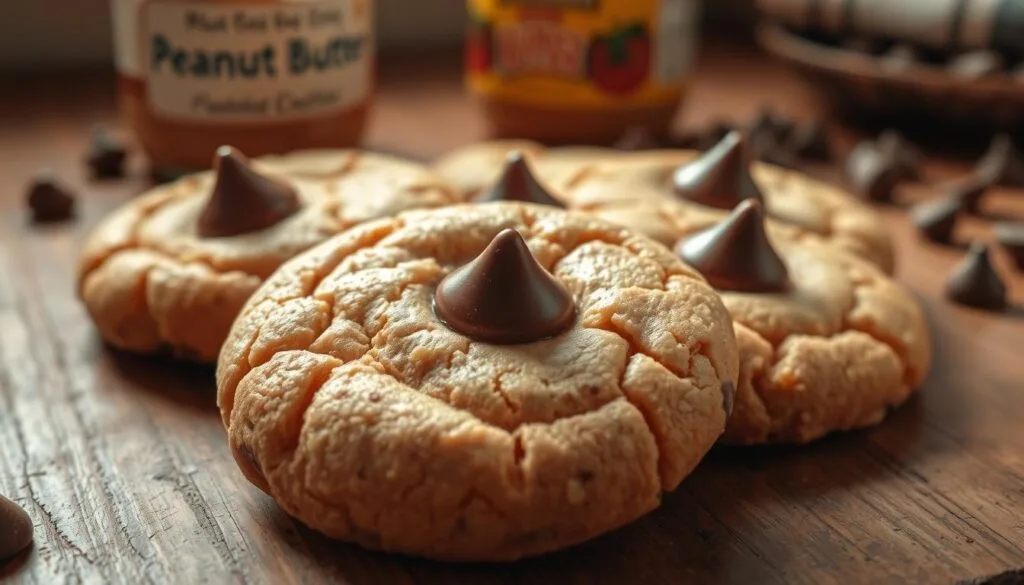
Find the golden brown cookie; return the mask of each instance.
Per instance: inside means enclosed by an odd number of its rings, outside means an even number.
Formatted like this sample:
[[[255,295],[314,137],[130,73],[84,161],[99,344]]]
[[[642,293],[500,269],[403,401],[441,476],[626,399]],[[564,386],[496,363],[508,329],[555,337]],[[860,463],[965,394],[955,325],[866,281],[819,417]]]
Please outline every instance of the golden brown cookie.
[[[723,431],[738,367],[732,323],[719,298],[700,276],[655,242],[597,219],[544,206],[500,202],[412,212],[357,226],[284,264],[249,300],[232,329],[218,362],[219,405],[237,461],[247,476],[291,514],[322,533],[373,548],[443,559],[472,560],[513,559],[566,547],[619,527],[658,506],[660,493],[676,488]]]
[[[78,292],[104,339],[118,348],[144,353],[169,350],[182,357],[213,362],[241,305],[261,282],[286,260],[354,224],[418,207],[431,207],[454,203],[458,194],[444,180],[420,165],[392,157],[351,150],[309,151],[248,161],[239,152],[222,148],[216,159],[218,171],[192,175],[155,189],[127,203],[95,228],[84,249],[79,266]]]
[[[434,169],[464,190],[467,199],[471,199],[494,182],[509,151],[519,149],[526,153],[539,177],[572,208],[591,211],[613,221],[619,216],[635,219],[650,216],[647,212],[633,209],[636,202],[649,203],[668,210],[676,227],[666,232],[650,229],[642,231],[668,245],[675,243],[662,236],[675,237],[679,229],[698,230],[724,218],[737,201],[729,201],[719,208],[680,196],[673,185],[673,175],[681,167],[694,162],[702,153],[688,150],[660,150],[630,153],[598,148],[545,148],[526,141],[493,141],[463,147],[436,162]],[[801,173],[765,163],[754,162],[749,172],[763,197],[769,216],[780,223],[792,226],[801,233],[827,240],[876,264],[890,274],[894,265],[892,244],[880,216],[869,207],[842,190]],[[735,156],[743,145],[721,145]]]
[[[924,380],[930,363],[930,343],[922,312],[910,294],[871,263],[828,244],[785,236],[783,232],[766,233],[760,203],[747,201],[724,221],[680,240],[675,247],[676,254],[700,271],[720,293],[734,320],[740,355],[740,377],[734,408],[723,443],[808,442],[832,431],[870,426],[883,420],[889,408],[902,404]]]

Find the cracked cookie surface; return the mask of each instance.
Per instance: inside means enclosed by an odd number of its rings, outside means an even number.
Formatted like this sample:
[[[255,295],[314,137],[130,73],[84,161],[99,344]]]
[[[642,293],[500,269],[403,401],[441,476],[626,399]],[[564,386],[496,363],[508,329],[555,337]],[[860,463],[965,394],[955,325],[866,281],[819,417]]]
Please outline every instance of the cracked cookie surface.
[[[498,174],[504,156],[509,150],[521,148],[528,153],[539,176],[558,192],[571,208],[591,212],[646,234],[671,247],[677,234],[697,231],[724,218],[728,212],[681,200],[674,194],[671,179],[674,169],[695,159],[700,154],[695,151],[660,150],[629,153],[605,149],[559,148],[546,149],[532,143],[517,141],[496,141],[467,146],[436,162],[435,169],[462,189],[474,193],[490,185]],[[808,237],[817,237],[864,258],[891,274],[894,264],[892,243],[878,214],[869,207],[840,189],[796,171],[758,162],[752,165],[752,173],[763,194],[768,214],[778,223]]]
[[[747,293],[719,291],[734,320],[740,355],[740,376],[734,409],[722,442],[741,444],[776,442],[805,443],[832,432],[879,424],[891,408],[903,403],[925,379],[931,360],[930,340],[923,315],[913,296],[873,265],[834,247],[775,236],[773,245],[788,267],[791,289],[782,293]]]
[[[419,165],[397,158],[351,150],[320,150],[252,160],[253,167],[266,175],[280,178],[295,188],[302,206],[296,213],[265,229],[232,237],[202,238],[197,232],[197,222],[212,188],[215,175],[211,172],[189,176],[167,185],[159,186],[122,206],[96,227],[86,244],[79,265],[78,292],[104,339],[119,348],[146,353],[169,350],[180,356],[213,363],[232,322],[246,299],[270,273],[286,260],[354,224],[418,207],[433,207],[457,202],[457,192],[435,173]]]
[[[478,560],[512,559],[569,546],[621,526],[658,506],[660,493],[676,488],[723,431],[739,367],[732,323],[720,299],[697,273],[653,241],[589,216],[533,205],[493,203],[408,213],[355,227],[286,263],[251,297],[232,329],[217,366],[219,405],[237,461],[250,480],[272,495],[285,510],[321,532],[369,547],[445,559]],[[505,228],[518,229],[537,261],[571,292],[576,305],[576,323],[557,337],[520,345],[494,345],[473,341],[439,322],[432,308],[434,289],[446,274],[473,259]]]

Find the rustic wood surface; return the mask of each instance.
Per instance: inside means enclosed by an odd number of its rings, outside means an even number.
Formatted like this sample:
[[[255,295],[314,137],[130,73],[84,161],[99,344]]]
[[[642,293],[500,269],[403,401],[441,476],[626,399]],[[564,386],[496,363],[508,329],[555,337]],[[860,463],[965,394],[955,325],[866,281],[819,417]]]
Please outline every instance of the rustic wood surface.
[[[0,83],[0,415],[0,491],[25,507],[35,523],[35,547],[0,570],[12,582],[51,583],[519,583],[949,583],[1024,566],[1024,313],[1024,278],[998,257],[1012,288],[1016,307],[999,316],[949,305],[940,295],[944,276],[963,251],[920,243],[897,206],[884,210],[900,248],[898,277],[918,295],[933,327],[936,363],[922,392],[877,429],[834,436],[804,448],[717,449],[656,512],[622,530],[562,553],[505,565],[449,565],[370,552],[324,538],[294,522],[241,476],[230,457],[215,409],[212,369],[115,353],[102,345],[72,291],[76,255],[88,230],[105,214],[146,187],[141,161],[135,159],[130,180],[90,182],[80,161],[92,123],[117,123],[109,74],[9,78]],[[370,146],[426,159],[483,135],[484,125],[460,86],[457,55],[438,54],[384,63]],[[745,48],[718,47],[705,53],[681,124],[751,116],[764,102],[789,115],[807,117],[817,110],[816,98],[790,72]],[[38,167],[49,166],[82,193],[78,220],[53,227],[31,226],[22,207],[23,185]],[[1024,215],[1024,194],[1000,193],[985,203],[991,215]],[[937,180],[964,172],[964,164],[937,161],[928,166],[928,178]],[[987,235],[988,221],[975,219],[961,226],[960,239]],[[931,190],[919,186],[900,195],[903,200],[926,197]],[[845,145],[854,134],[843,130]]]

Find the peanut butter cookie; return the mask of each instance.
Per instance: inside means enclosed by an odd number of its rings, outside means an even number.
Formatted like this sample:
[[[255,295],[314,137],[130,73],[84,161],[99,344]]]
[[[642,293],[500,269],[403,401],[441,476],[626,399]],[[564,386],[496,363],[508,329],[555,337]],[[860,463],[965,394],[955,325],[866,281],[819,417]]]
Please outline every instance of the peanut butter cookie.
[[[217,374],[220,408],[237,462],[250,480],[275,498],[285,510],[320,532],[372,548],[451,560],[505,560],[551,551],[589,539],[638,518],[658,505],[661,492],[676,488],[724,430],[738,369],[732,322],[719,297],[698,274],[657,243],[597,219],[548,206],[495,202],[408,213],[357,226],[284,264],[250,298],[233,327],[219,359]]]
[[[165,350],[199,361],[214,361],[234,318],[249,295],[284,261],[354,224],[418,207],[433,207],[456,202],[458,195],[452,187],[428,169],[400,159],[356,151],[309,151],[251,161],[227,146],[219,150],[215,159],[216,171],[194,175],[157,188],[125,204],[96,228],[82,251],[77,290],[104,339],[118,348],[147,353]]]

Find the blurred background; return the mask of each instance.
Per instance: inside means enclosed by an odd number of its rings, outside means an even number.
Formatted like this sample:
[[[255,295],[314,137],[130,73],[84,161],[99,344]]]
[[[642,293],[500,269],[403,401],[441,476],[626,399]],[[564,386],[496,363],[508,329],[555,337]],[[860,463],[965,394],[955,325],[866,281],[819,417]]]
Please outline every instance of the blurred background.
[[[18,1],[12,0],[4,3],[4,18],[0,19],[0,68],[9,69],[113,66],[110,0],[40,0]],[[376,0],[376,15],[379,46],[386,48],[410,46],[440,46],[460,44],[465,31],[466,11],[464,0]],[[705,18],[716,27],[724,27],[737,36],[749,36],[753,0],[716,0],[705,4]]]

